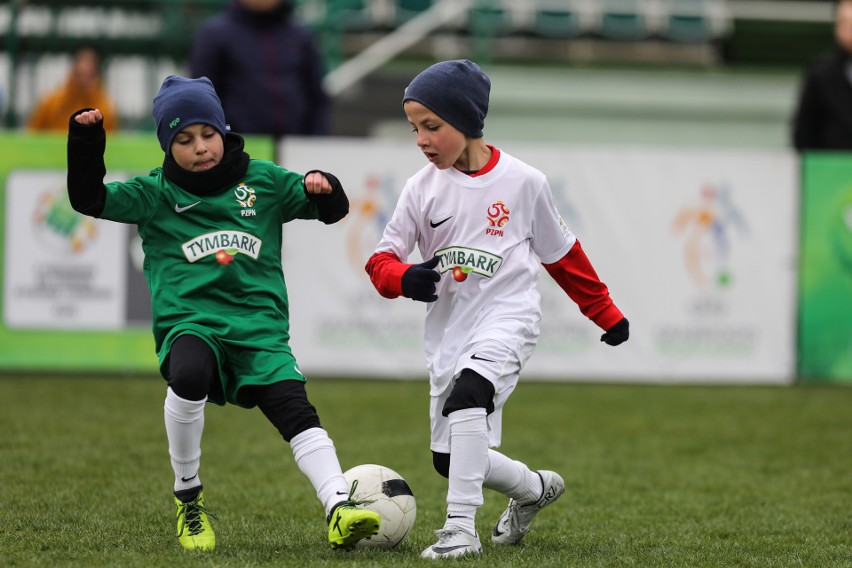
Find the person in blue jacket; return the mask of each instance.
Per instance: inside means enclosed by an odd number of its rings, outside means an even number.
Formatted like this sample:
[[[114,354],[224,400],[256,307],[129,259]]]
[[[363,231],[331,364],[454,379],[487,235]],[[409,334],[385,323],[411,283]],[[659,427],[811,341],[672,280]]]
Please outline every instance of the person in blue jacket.
[[[193,77],[206,76],[212,81],[233,130],[242,134],[271,135],[277,137],[288,135],[327,135],[330,130],[330,99],[323,87],[325,65],[312,31],[294,18],[292,0],[232,0],[224,10],[203,24],[194,38],[189,59],[189,74]]]

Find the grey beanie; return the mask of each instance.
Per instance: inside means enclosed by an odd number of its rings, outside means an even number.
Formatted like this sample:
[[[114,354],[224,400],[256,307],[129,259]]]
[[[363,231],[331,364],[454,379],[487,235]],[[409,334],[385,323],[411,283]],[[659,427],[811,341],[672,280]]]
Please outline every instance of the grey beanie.
[[[404,94],[403,103],[410,100],[421,103],[461,132],[473,138],[483,137],[484,122],[488,109],[491,82],[487,75],[474,63],[468,60],[452,60],[437,63],[429,67],[417,75],[407,87]]]
[[[221,103],[210,80],[206,76],[195,79],[176,76],[166,77],[153,101],[153,115],[156,125],[157,138],[163,151],[168,154],[173,139],[180,130],[189,125],[200,123],[208,124],[215,128],[224,138],[228,129]]]

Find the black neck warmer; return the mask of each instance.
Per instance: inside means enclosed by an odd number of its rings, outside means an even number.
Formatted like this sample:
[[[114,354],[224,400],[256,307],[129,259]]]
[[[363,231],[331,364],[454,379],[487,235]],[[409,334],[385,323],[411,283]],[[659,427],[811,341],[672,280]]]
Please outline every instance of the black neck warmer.
[[[164,174],[167,179],[189,192],[200,196],[217,194],[231,187],[245,176],[249,163],[250,157],[244,150],[244,140],[239,134],[227,133],[225,140],[225,150],[223,158],[220,163],[208,170],[199,172],[191,172],[180,167],[170,153],[166,155],[163,165]]]

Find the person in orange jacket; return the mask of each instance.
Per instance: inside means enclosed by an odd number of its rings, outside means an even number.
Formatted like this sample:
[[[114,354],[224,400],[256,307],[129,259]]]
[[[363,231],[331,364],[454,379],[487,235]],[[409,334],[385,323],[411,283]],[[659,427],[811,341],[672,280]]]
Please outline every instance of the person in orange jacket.
[[[28,120],[27,128],[32,131],[45,131],[68,132],[68,117],[81,108],[99,108],[103,113],[105,131],[118,131],[119,124],[113,101],[103,85],[101,73],[101,57],[97,50],[85,45],[75,51],[68,76],[62,85],[45,95],[36,105]]]

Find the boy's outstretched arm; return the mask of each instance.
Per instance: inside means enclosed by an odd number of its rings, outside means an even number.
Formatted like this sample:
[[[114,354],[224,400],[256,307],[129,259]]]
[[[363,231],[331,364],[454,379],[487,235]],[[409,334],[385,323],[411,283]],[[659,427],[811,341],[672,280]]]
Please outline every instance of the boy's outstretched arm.
[[[307,197],[317,206],[319,213],[319,220],[326,224],[332,224],[344,218],[349,213],[349,201],[339,180],[332,174],[318,170],[312,170],[304,176],[304,184]]]
[[[102,213],[106,198],[106,188],[103,182],[106,171],[104,160],[106,137],[103,125],[103,116],[100,110],[88,108],[76,111],[70,118],[67,148],[67,185],[70,203],[76,211],[96,218]]]
[[[578,306],[583,314],[606,332],[600,339],[610,345],[617,345],[627,340],[629,336],[629,323],[611,299],[607,286],[601,281],[582,248],[578,240],[567,254],[555,263],[543,265],[551,276]]]

